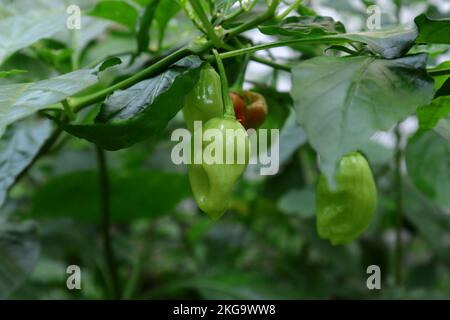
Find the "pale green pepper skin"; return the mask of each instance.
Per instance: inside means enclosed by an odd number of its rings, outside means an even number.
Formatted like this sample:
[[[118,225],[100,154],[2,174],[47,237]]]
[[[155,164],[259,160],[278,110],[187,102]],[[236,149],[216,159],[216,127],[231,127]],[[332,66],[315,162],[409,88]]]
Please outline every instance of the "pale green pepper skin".
[[[185,97],[184,106],[182,110],[186,125],[189,131],[193,132],[194,128],[194,121],[200,121],[204,124],[209,120],[215,117],[222,117],[224,109],[222,100],[221,89],[221,84],[220,77],[214,69],[208,63],[201,67],[199,79],[192,91]]]
[[[244,128],[237,120],[229,118],[224,118],[224,109],[220,77],[214,69],[209,64],[205,64],[200,71],[200,76],[196,85],[190,93],[186,96],[183,110],[183,114],[186,125],[190,132],[194,133],[194,121],[201,121],[203,134],[207,129],[218,129],[222,134],[224,151],[233,147],[230,143],[232,138],[227,134],[226,129],[243,130],[244,135],[240,138],[245,141],[246,162],[242,164],[205,164],[207,163],[197,164],[193,163],[188,165],[188,174],[195,201],[200,209],[206,213],[214,220],[218,220],[224,213],[228,209],[230,197],[236,182],[245,170],[248,162],[248,136]],[[213,142],[210,141],[203,142],[201,151]]]
[[[249,142],[248,135],[243,126],[236,119],[220,118],[213,118],[203,125],[203,132],[209,129],[218,129],[221,133],[223,149],[223,156],[221,164],[208,164],[204,162],[201,164],[191,164],[188,168],[189,178],[195,200],[200,209],[206,213],[214,220],[218,220],[225,212],[228,208],[229,204],[229,200],[236,182],[244,172],[248,163],[248,150]],[[225,163],[227,150],[237,153],[238,146],[246,149],[240,149],[245,156],[243,164],[236,161],[231,164]],[[237,138],[227,132],[226,129],[241,130]],[[213,143],[213,141],[204,141],[202,147],[202,151],[209,145]]]
[[[320,177],[316,190],[317,230],[320,237],[326,239],[330,240],[333,245],[349,243],[354,240],[367,229],[371,222],[376,210],[377,198],[377,191],[373,176],[369,165],[366,159],[358,152],[352,152],[341,159],[339,165],[339,169],[336,177],[337,181],[337,191],[331,191],[324,176]]]

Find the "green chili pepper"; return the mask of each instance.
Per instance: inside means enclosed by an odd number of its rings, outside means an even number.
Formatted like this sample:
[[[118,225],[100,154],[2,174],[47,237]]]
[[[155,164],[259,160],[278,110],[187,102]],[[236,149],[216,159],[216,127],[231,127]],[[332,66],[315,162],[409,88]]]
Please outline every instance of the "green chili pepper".
[[[192,133],[194,129],[194,121],[202,121],[204,125],[209,120],[215,117],[222,117],[224,110],[221,92],[221,83],[220,78],[216,71],[208,64],[206,64],[201,68],[199,80],[191,92],[186,96],[183,109],[182,109],[186,125]]]
[[[220,77],[217,73],[208,63],[202,67],[199,80],[194,88],[185,99],[185,104],[183,108],[183,113],[187,128],[195,134],[194,121],[202,121],[201,128],[204,134],[208,129],[217,129],[220,134],[217,138],[222,140],[223,156],[218,163],[209,164],[204,162],[197,164],[193,163],[188,166],[189,178],[195,200],[199,208],[215,220],[219,219],[227,209],[229,204],[229,199],[236,181],[244,173],[248,160],[248,136],[243,126],[232,116],[228,115],[224,116],[224,108],[222,92],[222,85]],[[226,152],[233,152],[236,157],[238,149],[245,154],[243,163],[226,163]],[[215,139],[209,141],[203,141],[201,149],[193,152],[200,152],[200,159],[205,148],[211,147]]]
[[[336,177],[337,181],[337,190],[331,191],[324,176],[320,177],[316,190],[317,222],[317,229],[320,237],[330,240],[333,245],[347,243],[352,241],[358,237],[369,225],[374,215],[376,209],[377,195],[376,187],[372,173],[367,161],[359,152],[352,152],[341,159],[339,165],[339,169]]]
[[[204,158],[202,164],[193,164],[189,165],[189,179],[196,202],[200,209],[209,215],[212,219],[217,220],[222,216],[229,206],[229,200],[234,186],[236,182],[245,170],[248,162],[248,148],[249,142],[247,133],[242,125],[236,119],[220,118],[213,118],[202,127],[203,133],[210,129],[217,129],[218,135],[211,139],[211,141],[204,141],[202,147],[198,152],[202,152],[214,145],[217,139],[222,139],[222,157],[217,157],[218,163],[206,163]],[[226,157],[231,152],[234,163],[226,163]],[[242,155],[240,159],[238,155]]]

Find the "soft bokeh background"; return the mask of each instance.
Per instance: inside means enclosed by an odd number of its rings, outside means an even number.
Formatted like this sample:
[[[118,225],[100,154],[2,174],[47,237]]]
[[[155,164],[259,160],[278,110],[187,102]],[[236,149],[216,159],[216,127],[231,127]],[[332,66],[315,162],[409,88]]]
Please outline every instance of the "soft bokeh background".
[[[401,267],[402,282],[394,280],[395,230],[395,193],[393,159],[395,137],[392,132],[378,133],[364,151],[368,157],[376,177],[379,199],[376,217],[368,230],[356,241],[347,245],[334,247],[318,238],[315,228],[315,210],[314,187],[318,174],[315,153],[307,143],[304,133],[290,115],[290,75],[282,71],[275,74],[271,68],[251,61],[246,77],[245,88],[254,88],[265,93],[275,122],[282,126],[280,150],[282,155],[280,174],[270,177],[260,177],[251,166],[235,189],[230,210],[216,224],[198,210],[192,198],[185,167],[172,165],[170,131],[184,126],[181,115],[175,117],[162,138],[137,144],[129,149],[107,154],[111,171],[114,249],[116,253],[125,298],[150,299],[173,298],[225,299],[398,298],[450,298],[450,208],[440,205],[419,192],[411,182],[404,166],[404,215],[402,241],[404,261]],[[93,147],[85,141],[65,136],[47,157],[42,158],[12,191],[6,203],[0,210],[0,297],[36,299],[101,299],[109,296],[101,242],[98,235],[99,209],[95,153]],[[0,79],[0,83],[33,81],[69,71],[67,65],[75,52],[80,67],[90,66],[112,55],[120,55],[124,63],[107,71],[102,77],[103,87],[132,73],[149,63],[152,55],[144,55],[132,62],[128,53],[135,45],[134,38],[123,28],[108,20],[84,16],[82,32],[75,37],[66,32],[59,33],[11,56],[2,67],[30,70],[26,74]],[[373,2],[380,6],[383,26],[398,23],[394,1],[332,0],[304,1],[304,5],[343,22],[349,31],[365,29],[366,7]],[[155,54],[183,44],[196,35],[196,29],[181,11],[166,26],[162,42],[158,43],[158,31],[153,30],[151,47]],[[28,10],[43,11],[78,2],[85,11],[93,5],[93,1],[0,1],[0,19],[22,14]],[[412,23],[415,16],[424,11],[435,17],[450,17],[450,1],[404,0],[400,16],[402,23]],[[321,55],[325,47],[304,46],[295,48],[278,48],[260,54],[275,57],[281,62]],[[69,291],[66,287],[66,267],[72,264],[80,266],[82,273],[82,290]],[[369,291],[366,286],[366,267],[373,264],[380,266],[382,274],[382,290]],[[428,65],[433,66],[450,59],[449,46],[442,45],[433,47]],[[404,142],[417,128],[415,116],[403,122]],[[255,43],[273,40],[256,31],[245,34]],[[227,64],[227,70],[233,70],[231,59]],[[2,250],[7,250],[9,255],[2,255]]]

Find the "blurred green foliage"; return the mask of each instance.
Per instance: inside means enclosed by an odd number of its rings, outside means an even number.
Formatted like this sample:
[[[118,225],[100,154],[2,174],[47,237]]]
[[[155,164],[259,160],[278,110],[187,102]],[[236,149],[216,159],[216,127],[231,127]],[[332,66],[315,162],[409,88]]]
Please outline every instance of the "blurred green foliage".
[[[319,174],[315,152],[307,142],[303,131],[292,117],[292,97],[272,87],[283,79],[281,72],[247,84],[266,95],[271,113],[264,126],[281,128],[281,168],[277,176],[255,177],[252,166],[236,187],[230,209],[221,220],[215,223],[198,210],[192,198],[185,167],[172,165],[169,132],[184,125],[179,115],[172,119],[167,129],[159,137],[107,155],[110,168],[113,248],[116,256],[123,297],[130,299],[348,299],[450,299],[450,220],[448,183],[433,184],[443,172],[450,172],[439,160],[449,156],[449,141],[431,131],[410,139],[406,150],[406,163],[410,173],[404,172],[402,193],[404,206],[403,228],[401,232],[403,258],[401,284],[394,279],[395,259],[396,198],[397,188],[394,173],[394,149],[375,142],[366,145],[362,151],[372,166],[379,194],[377,213],[369,229],[354,243],[334,247],[327,241],[318,238],[315,223],[315,187]],[[14,186],[0,212],[0,276],[0,299],[99,299],[111,297],[99,233],[100,203],[94,148],[88,142],[63,134],[53,148]],[[28,70],[0,77],[0,84],[39,80],[72,70],[75,66],[92,66],[112,55],[121,56],[123,63],[104,72],[94,90],[100,90],[152,63],[154,58],[188,42],[198,34],[178,4],[167,10],[168,1],[161,1],[155,13],[157,27],[150,29],[150,50],[139,57],[130,54],[137,46],[133,26],[149,1],[141,0],[114,4],[126,7],[127,15],[111,16],[107,2],[94,7],[91,1],[78,1],[84,10],[91,9],[91,16],[83,17],[86,28],[82,38],[73,39],[65,30],[58,32],[19,52],[9,55],[2,66],[4,70]],[[352,19],[362,25],[365,18],[364,8],[375,1],[363,1],[356,7],[349,1],[311,1],[304,1],[298,12],[306,16],[332,8],[345,20]],[[45,10],[51,1],[0,1],[0,18],[14,17],[23,7]],[[82,269],[82,291],[66,289],[66,268],[74,263]],[[368,290],[366,268],[374,264],[381,267],[382,290]],[[321,46],[292,46],[296,60],[323,54]],[[417,6],[425,7],[435,18],[444,14],[426,1],[403,1],[404,10],[414,12]],[[395,0],[390,9],[382,12],[387,24],[395,21]],[[450,45],[443,45],[429,60],[436,63],[441,54],[448,54]],[[426,45],[413,47],[412,52],[433,49]],[[259,12],[264,5],[258,4],[246,19]],[[236,60],[230,68],[239,69],[240,61]]]

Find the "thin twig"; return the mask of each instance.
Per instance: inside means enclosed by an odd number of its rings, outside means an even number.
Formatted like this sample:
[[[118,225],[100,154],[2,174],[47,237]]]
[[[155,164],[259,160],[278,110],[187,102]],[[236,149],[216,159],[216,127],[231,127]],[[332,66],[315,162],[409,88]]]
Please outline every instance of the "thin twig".
[[[31,161],[20,173],[16,178],[13,184],[14,185],[20,181],[27,173],[29,170],[36,162],[39,158],[48,153],[54,144],[58,139],[63,131],[59,128],[57,128],[50,136],[46,141],[41,147],[35,156]]]
[[[280,64],[271,60],[256,56],[255,55],[251,57],[251,60],[271,67],[275,69],[277,69],[289,72],[291,71],[291,69],[290,67],[286,65]]]
[[[118,300],[121,299],[121,295],[118,278],[116,262],[115,261],[114,252],[112,247],[110,229],[110,191],[106,159],[104,150],[100,147],[96,145],[96,152],[99,174],[100,191],[101,219],[102,220],[101,227],[104,249],[105,258],[110,277],[112,293],[113,298]]]
[[[198,16],[202,24],[206,31],[209,38],[214,44],[217,47],[222,47],[223,43],[222,41],[217,35],[204,10],[200,3],[196,0],[189,0],[190,3],[193,9]]]
[[[431,68],[427,70],[428,74],[432,76],[439,76],[446,75],[450,75],[450,68]]]
[[[302,0],[297,0],[292,4],[282,13],[276,17],[277,20],[281,20],[285,18],[291,12],[297,8],[302,2]]]

